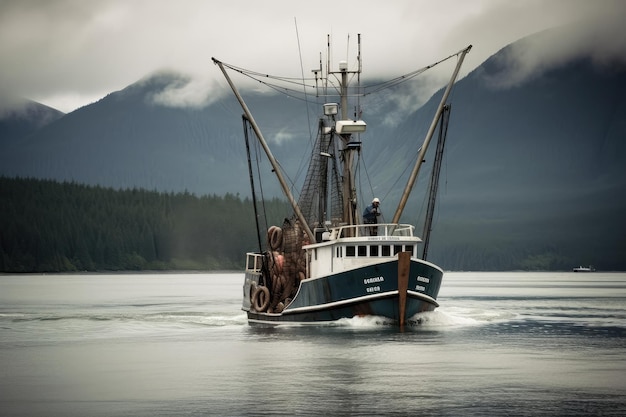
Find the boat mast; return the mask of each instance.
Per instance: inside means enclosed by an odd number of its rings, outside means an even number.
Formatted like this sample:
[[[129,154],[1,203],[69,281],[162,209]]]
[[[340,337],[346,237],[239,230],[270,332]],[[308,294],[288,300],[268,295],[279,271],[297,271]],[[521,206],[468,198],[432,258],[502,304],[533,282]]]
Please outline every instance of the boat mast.
[[[343,145],[342,153],[343,157],[343,179],[342,183],[343,205],[343,220],[346,224],[351,225],[357,224],[355,175],[354,170],[354,153],[360,151],[360,142],[356,141],[352,141],[352,132],[341,132],[337,132],[341,138]],[[359,81],[361,70],[360,33],[358,36],[358,68],[354,71],[349,71],[347,61],[341,61],[339,64],[339,71],[335,72],[329,71],[329,74],[340,74],[340,97],[341,121],[346,121],[351,120],[348,116],[348,74],[357,74]],[[353,121],[359,118],[356,114]]]
[[[354,193],[354,182],[352,169],[353,161],[353,153],[348,144],[350,142],[351,134],[340,135],[344,145],[343,154],[344,158],[343,173],[343,193],[344,199],[343,203],[344,221],[350,225],[355,224],[355,217],[353,205]],[[347,78],[348,74],[347,67],[342,67],[340,63],[341,80],[340,91],[341,95],[340,98],[341,120],[347,120],[348,105],[347,100]]]
[[[395,213],[392,220],[392,223],[398,223],[406,204],[424,159],[425,154],[431,139],[434,133],[453,85],[457,77],[466,54],[471,50],[472,45],[469,45],[468,47],[458,53],[460,55],[456,67],[443,95],[422,146],[413,169],[408,180]]]
[[[213,62],[219,67],[240,104],[244,112],[247,119],[251,125],[257,137],[263,148],[285,194],[293,208],[302,228],[306,233],[311,242],[315,242],[315,237],[301,211],[295,199],[289,189],[288,185],[283,176],[280,168],[261,132],[248,107],[224,68],[223,63],[215,58],[212,58]]]

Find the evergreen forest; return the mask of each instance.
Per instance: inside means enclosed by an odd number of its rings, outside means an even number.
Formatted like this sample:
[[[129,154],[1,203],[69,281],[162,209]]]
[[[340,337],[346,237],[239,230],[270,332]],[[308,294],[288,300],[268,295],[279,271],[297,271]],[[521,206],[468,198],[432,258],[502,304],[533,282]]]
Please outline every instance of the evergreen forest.
[[[118,190],[74,183],[43,180],[0,177],[0,272],[130,271],[151,270],[239,270],[244,268],[245,252],[259,250],[254,219],[254,208],[251,200],[230,194],[222,196],[197,196],[188,192],[176,193],[164,193],[139,189]],[[274,224],[282,224],[282,219],[291,212],[287,203],[278,198],[265,202],[259,216]]]
[[[259,238],[256,233],[254,206],[251,200],[234,194],[199,196],[189,192],[168,193],[138,189],[118,189],[49,180],[0,177],[0,273],[28,273],[90,271],[194,271],[242,270],[245,266],[245,252],[259,250],[259,239],[265,246],[265,233]],[[512,221],[503,227],[489,227],[488,223],[473,224],[474,215],[467,218],[437,225],[429,260],[450,270],[569,270],[573,266],[592,264],[604,270],[624,270],[623,254],[624,242],[621,234],[611,239],[593,239],[595,246],[583,245],[573,234],[579,233],[579,228],[571,226],[564,231],[536,221],[534,227],[517,227]],[[267,230],[268,225],[282,225],[284,218],[291,216],[292,210],[286,201],[275,198],[257,206],[260,230]]]

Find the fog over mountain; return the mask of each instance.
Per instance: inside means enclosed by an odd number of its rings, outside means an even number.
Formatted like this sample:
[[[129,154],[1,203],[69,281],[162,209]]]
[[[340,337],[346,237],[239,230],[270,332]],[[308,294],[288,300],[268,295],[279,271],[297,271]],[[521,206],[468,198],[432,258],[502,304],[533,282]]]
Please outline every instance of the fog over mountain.
[[[530,264],[544,262],[545,266],[591,264],[607,269],[625,268],[626,233],[626,128],[626,64],[609,45],[593,51],[583,47],[548,58],[546,45],[574,45],[567,30],[555,30],[528,37],[504,48],[456,84],[450,101],[452,109],[432,245],[432,260],[450,262],[450,257],[497,257],[501,248],[514,248]],[[186,106],[180,95],[192,80],[174,72],[159,72],[98,101],[21,135],[0,136],[0,175],[59,179],[122,188],[137,187],[167,191],[189,191],[199,194],[250,194],[240,108],[230,94],[204,98],[208,105]],[[360,197],[363,202],[375,195],[382,199],[386,220],[390,220],[407,176],[442,92],[437,93],[418,108],[413,104],[425,101],[411,94],[420,86],[404,84],[362,102],[369,131],[363,136],[363,165],[367,171],[360,179],[366,192]],[[306,105],[295,99],[246,91],[246,100],[286,172],[295,183],[303,181],[302,160],[307,158],[319,108],[311,104],[307,120]],[[422,197],[433,158],[429,153],[413,198],[402,220],[413,221],[422,213]],[[268,181],[268,195],[277,191],[276,181]]]
[[[0,102],[0,144],[9,146],[12,142],[21,140],[33,133],[44,126],[60,118],[64,115],[62,112],[39,103],[28,100],[5,96]]]
[[[501,56],[497,54],[456,86],[447,147],[445,183],[442,187],[439,201],[441,229],[445,229],[447,238],[464,239],[466,246],[481,246],[481,242],[488,235],[491,247],[523,242],[527,249],[543,245],[545,252],[559,253],[561,248],[568,247],[582,262],[597,263],[601,257],[621,260],[626,246],[625,231],[626,194],[626,100],[622,92],[626,90],[626,67],[601,66],[587,58],[581,58],[550,70],[522,84],[504,87],[490,83],[503,70]],[[461,238],[459,230],[465,231]]]

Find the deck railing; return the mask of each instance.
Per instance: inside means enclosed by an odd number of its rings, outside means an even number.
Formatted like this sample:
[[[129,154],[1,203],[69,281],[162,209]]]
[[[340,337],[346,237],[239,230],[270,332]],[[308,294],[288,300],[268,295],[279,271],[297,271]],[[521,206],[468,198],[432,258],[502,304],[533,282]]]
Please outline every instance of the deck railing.
[[[246,271],[255,272],[260,272],[262,268],[262,264],[264,255],[259,253],[247,253],[246,260]]]
[[[341,238],[347,238],[370,237],[374,236],[383,237],[414,237],[414,226],[409,224],[383,223],[378,224],[367,224],[333,227],[331,235],[336,239]]]

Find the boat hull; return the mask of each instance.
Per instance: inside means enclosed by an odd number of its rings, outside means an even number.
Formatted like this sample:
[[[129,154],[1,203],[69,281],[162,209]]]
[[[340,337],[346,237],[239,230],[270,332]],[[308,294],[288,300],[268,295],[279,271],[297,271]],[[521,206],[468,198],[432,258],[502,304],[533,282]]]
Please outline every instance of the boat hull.
[[[248,320],[251,324],[275,324],[286,323],[323,324],[357,316],[377,316],[394,323],[404,324],[410,322],[411,317],[422,312],[434,310],[438,305],[436,300],[442,281],[443,271],[435,265],[412,257],[404,269],[398,259],[365,266],[331,275],[301,281],[298,291],[292,301],[280,313],[256,312],[250,300],[254,287],[259,284],[260,274],[247,271],[245,281],[243,310],[247,312]]]

